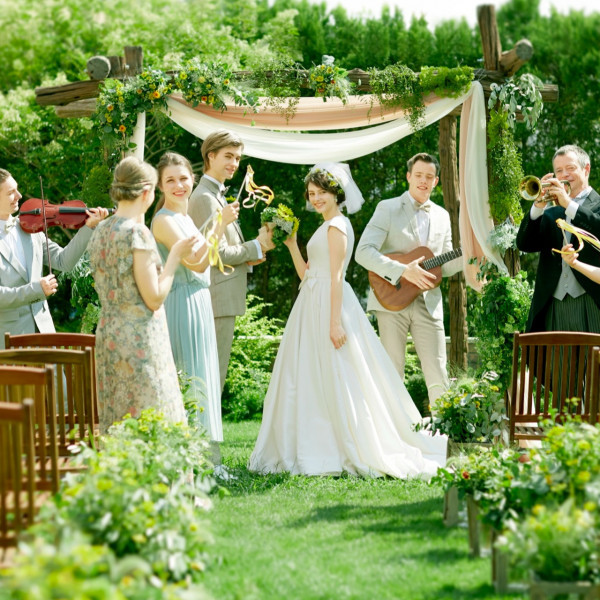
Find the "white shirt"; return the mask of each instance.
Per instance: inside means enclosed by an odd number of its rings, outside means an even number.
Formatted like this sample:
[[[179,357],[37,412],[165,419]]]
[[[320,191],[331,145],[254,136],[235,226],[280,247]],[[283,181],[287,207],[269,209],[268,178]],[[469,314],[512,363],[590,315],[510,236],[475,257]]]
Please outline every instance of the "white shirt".
[[[14,217],[10,217],[8,221],[4,220],[0,220],[0,240],[4,241],[4,242],[17,258],[26,271],[28,271],[26,263],[24,249],[21,238],[18,233],[18,227],[16,223],[16,219]],[[12,224],[7,232],[6,227],[7,223]]]

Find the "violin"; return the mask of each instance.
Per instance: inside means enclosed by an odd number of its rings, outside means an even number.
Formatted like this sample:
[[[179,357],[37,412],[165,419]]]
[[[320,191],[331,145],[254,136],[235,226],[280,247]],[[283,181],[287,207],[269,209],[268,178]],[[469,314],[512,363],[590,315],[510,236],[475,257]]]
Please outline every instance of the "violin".
[[[50,202],[36,198],[32,198],[25,201],[20,208],[19,216],[19,220],[22,230],[31,234],[43,231],[48,227],[53,226],[60,226],[69,229],[79,229],[84,226],[88,216],[86,213],[87,207],[83,201],[79,200],[68,200],[60,204],[51,204]]]

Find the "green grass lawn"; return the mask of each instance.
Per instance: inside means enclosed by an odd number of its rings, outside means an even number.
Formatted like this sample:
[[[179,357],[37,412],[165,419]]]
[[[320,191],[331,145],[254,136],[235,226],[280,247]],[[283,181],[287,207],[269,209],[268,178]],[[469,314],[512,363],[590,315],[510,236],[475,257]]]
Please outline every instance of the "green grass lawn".
[[[225,484],[231,495],[216,500],[211,519],[215,543],[211,552],[213,560],[206,574],[205,585],[215,599],[390,599],[415,600],[524,598],[520,595],[498,596],[492,591],[490,558],[470,559],[468,555],[467,530],[463,528],[445,528],[442,522],[442,493],[423,482],[377,479],[290,476],[285,474],[266,476],[249,473],[245,468],[260,426],[257,422],[225,423],[225,441],[222,446],[223,461],[238,478]]]

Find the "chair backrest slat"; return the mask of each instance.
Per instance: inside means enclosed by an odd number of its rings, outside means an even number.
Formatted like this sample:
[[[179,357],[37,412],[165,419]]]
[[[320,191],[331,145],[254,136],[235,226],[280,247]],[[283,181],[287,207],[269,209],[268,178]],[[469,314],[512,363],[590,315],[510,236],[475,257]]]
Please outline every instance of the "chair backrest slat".
[[[33,400],[25,399],[22,404],[0,403],[0,547],[10,547],[15,545],[18,533],[32,524],[35,512],[34,492],[35,488],[35,478],[33,428]]]
[[[56,420],[47,417],[56,414],[56,401],[53,382],[53,371],[51,367],[40,368],[10,365],[0,365],[0,387],[3,391],[2,397],[3,401],[13,404],[22,404],[26,398],[31,398],[33,403],[34,440],[36,457],[36,489],[47,490],[54,492],[58,491],[59,478],[58,473],[58,448]]]
[[[57,332],[59,333],[41,333],[14,335],[5,334],[5,348],[31,348],[38,347],[83,350],[89,349],[91,356],[91,373],[93,405],[93,419],[95,424],[99,423],[97,399],[97,384],[96,373],[95,350],[96,340],[95,335],[79,333]]]
[[[38,366],[52,365],[54,372],[54,387],[58,410],[48,415],[48,419],[54,421],[58,429],[59,451],[62,456],[69,455],[68,446],[75,441],[93,439],[94,435],[94,397],[92,391],[91,360],[90,349],[77,350],[36,347],[0,350],[0,364],[14,364]]]

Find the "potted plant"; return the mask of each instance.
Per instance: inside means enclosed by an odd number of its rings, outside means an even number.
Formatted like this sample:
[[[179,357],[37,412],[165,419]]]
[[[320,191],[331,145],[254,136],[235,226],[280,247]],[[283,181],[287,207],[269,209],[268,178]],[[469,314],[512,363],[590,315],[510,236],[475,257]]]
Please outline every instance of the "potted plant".
[[[600,591],[600,530],[598,526],[597,507],[594,502],[588,502],[579,509],[573,497],[558,506],[535,505],[530,514],[523,519],[512,519],[507,521],[505,533],[497,539],[497,546],[514,560],[531,573],[530,593],[532,598],[545,597],[551,595],[576,593],[583,597],[597,598]]]
[[[490,444],[506,431],[507,418],[503,396],[495,381],[497,377],[495,373],[487,372],[478,378],[468,377],[452,380],[450,388],[435,401],[431,408],[432,416],[429,420],[425,420],[415,428],[449,436],[448,456],[454,454],[465,444]]]

